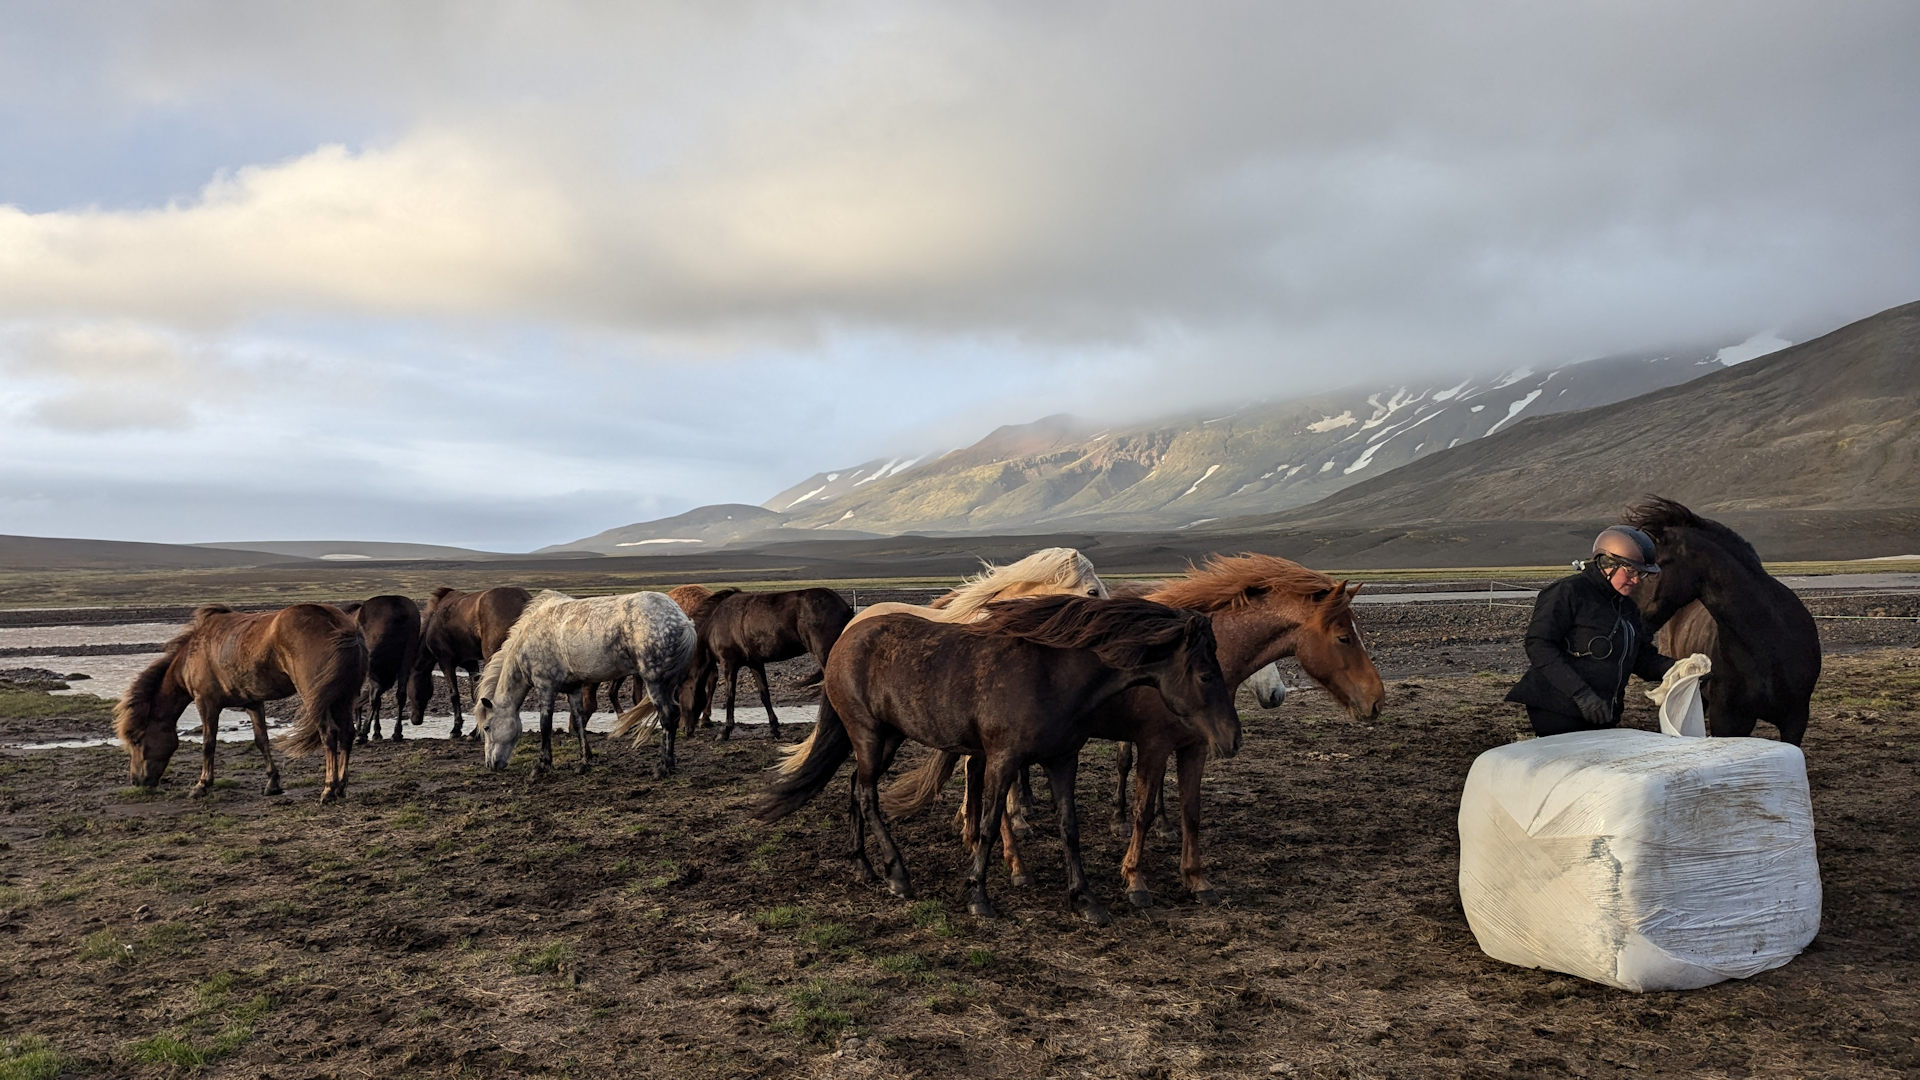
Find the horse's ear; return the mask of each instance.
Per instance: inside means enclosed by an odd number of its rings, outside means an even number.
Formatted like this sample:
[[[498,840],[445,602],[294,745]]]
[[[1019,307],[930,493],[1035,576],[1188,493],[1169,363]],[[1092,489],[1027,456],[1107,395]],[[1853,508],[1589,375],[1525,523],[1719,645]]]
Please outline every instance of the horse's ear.
[[[1350,597],[1356,595],[1360,591],[1364,584],[1363,582],[1354,582],[1346,594]]]

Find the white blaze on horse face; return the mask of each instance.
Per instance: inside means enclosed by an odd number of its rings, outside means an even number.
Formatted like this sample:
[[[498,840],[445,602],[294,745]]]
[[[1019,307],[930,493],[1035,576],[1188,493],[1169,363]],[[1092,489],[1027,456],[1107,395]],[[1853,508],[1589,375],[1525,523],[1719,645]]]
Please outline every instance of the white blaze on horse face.
[[[1277,663],[1270,663],[1257,671],[1247,679],[1244,685],[1252,689],[1261,708],[1269,710],[1277,708],[1282,704],[1290,690],[1285,684]]]

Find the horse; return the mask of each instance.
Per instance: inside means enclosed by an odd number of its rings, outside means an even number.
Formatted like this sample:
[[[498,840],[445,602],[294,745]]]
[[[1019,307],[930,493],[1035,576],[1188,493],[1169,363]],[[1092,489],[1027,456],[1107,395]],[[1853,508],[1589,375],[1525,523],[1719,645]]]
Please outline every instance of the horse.
[[[302,757],[324,746],[325,763],[322,805],[344,796],[354,733],[353,707],[367,674],[368,656],[364,638],[354,620],[336,608],[318,604],[299,604],[275,611],[242,615],[221,604],[197,607],[187,628],[167,642],[161,656],[136,677],[115,706],[115,728],[129,755],[134,784],[155,788],[179,744],[177,722],[188,703],[193,704],[201,717],[204,737],[202,770],[190,797],[204,796],[212,785],[218,720],[222,708],[244,708],[253,720],[254,743],[268,766],[267,795],[281,794],[279,771],[269,748],[264,703],[299,693],[303,708],[285,743],[289,754]]]
[[[960,585],[925,605],[883,601],[859,610],[849,625],[892,614],[909,614],[929,621],[952,624],[974,621],[986,615],[986,606],[994,601],[1044,595],[1076,595],[1107,599],[1112,595],[1108,586],[1097,574],[1090,560],[1078,550],[1066,547],[1042,548],[1010,564],[1000,565],[982,561],[982,570],[964,579]],[[1028,833],[1032,796],[1027,770],[1022,769],[1014,792],[1010,793],[1003,833],[1009,851],[1014,850],[1011,833]]]
[[[1766,572],[1753,546],[1726,525],[1699,516],[1678,502],[1650,495],[1627,510],[1624,521],[1646,531],[1655,542],[1660,573],[1643,582],[1634,594],[1649,630],[1667,635],[1661,651],[1678,659],[1699,650],[1710,657],[1713,672],[1701,687],[1708,730],[1715,737],[1750,737],[1759,719],[1777,727],[1781,740],[1799,746],[1809,720],[1811,697],[1821,669],[1820,636],[1810,613],[1795,593]]]
[[[420,648],[413,673],[411,690],[414,723],[421,723],[433,690],[432,673],[437,667],[446,679],[454,715],[450,738],[461,738],[463,721],[456,669],[466,669],[471,680],[477,680],[482,667],[497,651],[533,594],[522,588],[506,585],[470,593],[443,586],[435,589],[423,616]]]
[[[585,716],[580,699],[584,684],[601,682],[633,675],[661,714],[666,737],[656,776],[663,776],[675,766],[673,733],[678,721],[677,695],[692,659],[696,634],[691,620],[663,593],[643,592],[578,599],[544,590],[530,602],[481,675],[474,722],[483,739],[483,758],[490,769],[505,769],[521,732],[520,708],[530,692],[540,696],[541,749],[535,773],[552,768],[552,717],[556,694],[566,688],[576,715]],[[584,720],[574,728],[581,755],[578,771],[587,772],[591,758]]]
[[[1206,616],[1144,601],[1051,595],[993,604],[979,621],[948,625],[894,613],[850,627],[828,661],[816,736],[789,754],[778,780],[755,809],[760,821],[775,821],[800,807],[826,786],[848,755],[856,757],[851,800],[851,851],[865,881],[877,879],[865,851],[866,827],[873,824],[892,893],[903,898],[913,895],[905,863],[881,812],[877,784],[905,739],[971,757],[968,776],[983,792],[975,802],[981,820],[968,822],[976,838],[967,890],[969,911],[985,918],[995,914],[986,890],[986,870],[1008,790],[1024,764],[1036,761],[1046,768],[1054,795],[1067,865],[1070,907],[1090,922],[1104,926],[1112,917],[1091,891],[1081,864],[1073,787],[1080,748],[1093,732],[1091,717],[1100,705],[1131,687],[1150,687],[1167,703],[1167,716],[1216,753],[1229,756],[1240,747],[1240,727],[1215,652],[1214,633]]]
[[[420,643],[422,618],[419,605],[409,597],[387,594],[340,606],[342,611],[354,617],[365,639],[369,655],[367,685],[355,707],[357,714],[364,704],[368,711],[357,723],[357,742],[365,744],[370,737],[376,741],[382,738],[379,718],[382,699],[390,688],[394,691],[395,712],[392,740],[403,740],[402,723],[405,712],[404,683],[416,666]]]
[[[1247,681],[1289,655],[1358,720],[1377,718],[1385,697],[1385,688],[1354,622],[1350,604],[1361,585],[1339,581],[1284,558],[1250,553],[1213,557],[1183,576],[1147,589],[1142,599],[1210,615],[1222,671],[1231,686]],[[1201,905],[1217,904],[1218,896],[1205,876],[1200,846],[1202,773],[1207,749],[1190,730],[1177,725],[1158,696],[1136,689],[1108,700],[1086,719],[1093,737],[1116,740],[1136,750],[1140,759],[1133,815],[1127,816],[1125,796],[1132,752],[1121,754],[1117,822],[1130,829],[1130,842],[1122,867],[1129,902],[1144,909],[1154,902],[1144,869],[1146,834],[1156,816],[1169,755],[1176,763],[1181,799],[1183,883]],[[930,803],[955,766],[950,755],[933,755],[917,772],[890,788],[882,805],[895,816],[912,813]],[[1018,885],[1030,883],[1020,868],[1017,846],[1008,840],[1009,863]]]

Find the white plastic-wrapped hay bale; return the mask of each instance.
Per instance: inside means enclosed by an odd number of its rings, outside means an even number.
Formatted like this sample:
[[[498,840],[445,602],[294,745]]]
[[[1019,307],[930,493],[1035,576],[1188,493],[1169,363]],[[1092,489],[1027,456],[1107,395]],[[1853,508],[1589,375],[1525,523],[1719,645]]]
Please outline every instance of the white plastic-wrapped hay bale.
[[[1804,757],[1793,745],[1751,738],[1682,738],[1646,731],[1616,729],[1561,735],[1512,744],[1482,753],[1470,770],[1459,815],[1461,898],[1470,926],[1487,955],[1515,965],[1548,968],[1631,991],[1690,989],[1779,967],[1800,952],[1819,930],[1821,894]]]

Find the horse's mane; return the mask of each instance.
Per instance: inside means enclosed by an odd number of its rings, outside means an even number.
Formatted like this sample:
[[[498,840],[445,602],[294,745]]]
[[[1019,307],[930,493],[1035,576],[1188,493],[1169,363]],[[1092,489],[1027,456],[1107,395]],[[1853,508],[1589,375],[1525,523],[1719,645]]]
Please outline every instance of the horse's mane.
[[[165,653],[146,668],[131,682],[114,707],[115,731],[117,736],[129,746],[137,745],[147,725],[152,719],[154,703],[170,671],[179,645],[188,634],[182,633],[168,643]]]
[[[1085,556],[1074,548],[1056,547],[1039,550],[1005,567],[983,562],[983,571],[968,578],[936,605],[950,613],[950,622],[965,622],[988,604],[1014,591],[1031,591],[1037,587],[1085,594],[1091,588],[1099,598],[1108,598],[1109,591]]]
[[[220,604],[206,604],[198,606],[194,609],[191,617],[189,631],[211,615],[233,613],[234,609],[228,605]],[[184,633],[176,636],[176,641],[180,637],[185,637]]]
[[[991,603],[975,621],[963,625],[969,633],[1007,635],[1052,648],[1090,650],[1113,667],[1136,667],[1187,638],[1194,615],[1151,601],[1136,599],[1108,599],[1056,594]]]
[[[1244,553],[1236,556],[1211,555],[1203,567],[1190,566],[1185,577],[1164,583],[1145,594],[1147,598],[1168,606],[1206,612],[1228,610],[1249,606],[1261,592],[1278,592],[1310,597],[1316,592],[1340,590],[1342,583],[1327,575],[1281,557],[1254,553]]]
[[[1670,529],[1685,528],[1703,532],[1734,557],[1754,570],[1764,572],[1760,557],[1748,541],[1726,525],[1701,517],[1682,504],[1660,496],[1648,495],[1627,509],[1624,523],[1646,530],[1658,544],[1662,533]]]

